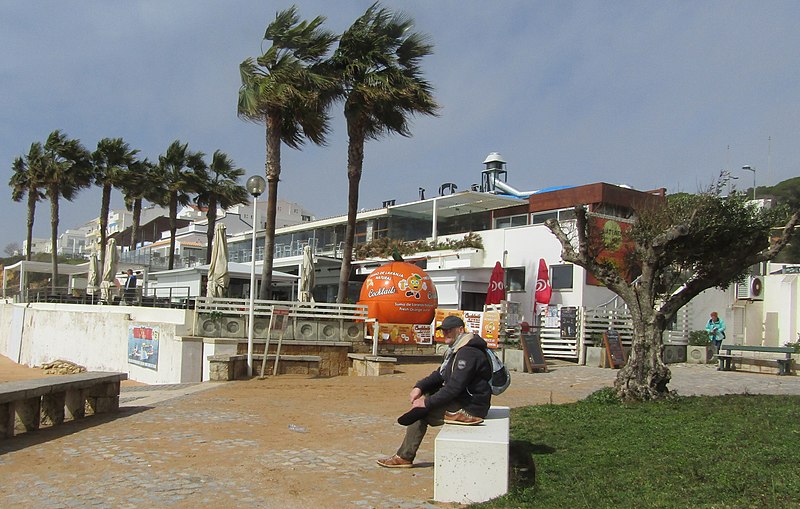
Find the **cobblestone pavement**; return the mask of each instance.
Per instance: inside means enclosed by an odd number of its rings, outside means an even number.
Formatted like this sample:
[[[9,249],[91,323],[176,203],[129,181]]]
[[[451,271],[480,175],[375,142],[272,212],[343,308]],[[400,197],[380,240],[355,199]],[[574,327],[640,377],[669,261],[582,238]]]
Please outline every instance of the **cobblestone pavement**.
[[[0,508],[176,508],[193,507],[311,508],[332,507],[417,509],[449,507],[431,502],[433,481],[433,438],[427,436],[413,469],[388,470],[377,467],[374,459],[394,452],[404,431],[393,420],[406,409],[405,397],[414,381],[433,369],[433,365],[400,366],[401,373],[379,377],[340,377],[324,379],[284,376],[239,382],[123,387],[119,415],[97,416],[0,441]],[[548,373],[526,374],[512,373],[512,386],[494,404],[516,406],[575,401],[613,382],[616,371],[556,363]],[[714,365],[671,364],[673,379],[670,387],[683,395],[739,393],[800,394],[800,377],[716,371]]]

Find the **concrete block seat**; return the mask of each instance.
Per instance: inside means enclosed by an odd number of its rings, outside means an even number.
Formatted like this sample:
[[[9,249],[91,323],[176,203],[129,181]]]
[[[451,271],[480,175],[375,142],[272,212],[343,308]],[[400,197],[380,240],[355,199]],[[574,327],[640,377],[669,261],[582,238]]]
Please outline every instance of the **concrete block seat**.
[[[394,373],[395,367],[398,359],[394,357],[379,356],[360,353],[349,353],[348,357],[352,362],[352,366],[349,371],[350,376],[380,376]]]
[[[127,373],[91,372],[0,383],[0,437],[14,437],[16,427],[28,431],[39,429],[40,425],[58,425],[69,419],[77,419],[85,417],[87,409],[94,414],[116,411],[119,407],[120,381],[127,379]]]
[[[509,444],[509,407],[492,406],[482,425],[466,426],[447,424],[443,425],[435,440],[434,501],[441,502],[472,503],[483,502],[506,494],[508,490]]]

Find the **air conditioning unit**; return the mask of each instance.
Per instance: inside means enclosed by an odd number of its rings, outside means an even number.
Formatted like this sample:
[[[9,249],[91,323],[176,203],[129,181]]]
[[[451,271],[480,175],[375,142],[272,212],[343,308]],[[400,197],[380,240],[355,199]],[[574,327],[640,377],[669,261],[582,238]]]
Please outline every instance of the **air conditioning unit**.
[[[222,337],[231,338],[242,338],[247,337],[247,331],[245,327],[245,321],[243,317],[223,317],[222,320],[221,329]]]
[[[763,300],[764,287],[763,286],[763,278],[760,276],[749,276],[742,282],[736,284],[736,299],[743,300]]]

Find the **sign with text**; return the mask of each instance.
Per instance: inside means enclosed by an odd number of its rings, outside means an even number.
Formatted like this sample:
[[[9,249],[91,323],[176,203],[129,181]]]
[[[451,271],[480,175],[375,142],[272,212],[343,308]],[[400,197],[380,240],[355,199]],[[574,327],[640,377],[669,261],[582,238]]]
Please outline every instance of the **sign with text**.
[[[424,345],[428,345],[432,344],[431,326],[427,324],[389,324],[379,323],[379,337],[382,343],[405,344],[412,343]]]
[[[523,349],[525,371],[533,373],[540,370],[547,371],[547,366],[541,345],[539,334],[539,330],[536,330],[531,333],[525,333],[522,335],[521,342]]]
[[[135,325],[131,324],[128,329],[128,363],[144,367],[150,369],[157,370],[158,364],[160,327],[156,326]]]
[[[625,352],[622,346],[619,334],[615,329],[608,329],[603,335],[603,341],[606,349],[608,364],[615,369],[623,367],[626,362]]]
[[[270,330],[273,332],[283,332],[287,329],[289,321],[289,308],[275,306],[272,310],[272,314],[270,322]]]

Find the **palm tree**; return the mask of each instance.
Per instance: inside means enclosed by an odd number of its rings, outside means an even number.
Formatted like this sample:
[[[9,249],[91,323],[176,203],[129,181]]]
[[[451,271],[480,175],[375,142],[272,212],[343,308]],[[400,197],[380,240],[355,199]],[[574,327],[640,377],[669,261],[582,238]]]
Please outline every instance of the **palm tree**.
[[[432,87],[422,76],[420,64],[423,57],[432,53],[432,47],[423,35],[411,31],[413,20],[401,14],[393,13],[375,3],[340,37],[339,46],[330,60],[330,65],[340,84],[340,97],[343,101],[348,135],[348,218],[337,299],[340,304],[347,298],[358,206],[359,189],[362,172],[365,140],[376,139],[385,134],[396,133],[410,137],[409,115],[417,114],[436,115],[438,106],[432,95]]]
[[[93,175],[95,183],[102,187],[101,209],[99,218],[100,234],[100,266],[103,266],[105,258],[107,229],[112,187],[121,187],[127,177],[127,169],[134,161],[138,150],[132,150],[128,144],[124,142],[122,138],[104,138],[98,142],[97,148],[91,157],[93,166]]]
[[[281,142],[297,150],[307,137],[314,143],[323,145],[328,131],[328,117],[326,113],[330,98],[331,82],[321,71],[321,64],[336,36],[321,28],[325,17],[317,17],[310,21],[300,21],[295,7],[276,13],[276,18],[266,29],[264,40],[272,41],[272,46],[257,59],[246,58],[240,66],[241,84],[237,110],[240,117],[266,126],[266,177],[268,188],[264,259],[262,270],[262,283],[259,295],[260,299],[268,299],[271,285],[274,250],[275,222],[277,203],[277,192],[281,169]]]
[[[218,208],[227,209],[235,205],[248,203],[249,196],[244,186],[238,184],[238,179],[244,175],[245,171],[240,168],[236,168],[234,162],[223,152],[216,150],[212,157],[212,162],[200,181],[195,202],[200,207],[207,207],[206,216],[208,220],[207,231],[207,253],[206,263],[211,263],[211,253]]]
[[[51,222],[52,264],[51,288],[54,293],[57,285],[58,273],[57,247],[59,216],[59,201],[61,197],[70,202],[80,190],[90,186],[92,179],[92,170],[90,160],[90,154],[77,139],[69,139],[66,134],[56,129],[49,136],[44,146],[44,153],[42,179],[42,185],[51,204]]]
[[[197,189],[200,176],[207,166],[203,160],[204,153],[200,152],[193,152],[188,150],[188,144],[181,144],[179,140],[175,140],[168,148],[165,155],[159,156],[159,162],[158,169],[163,179],[160,195],[154,197],[159,205],[169,206],[170,235],[169,270],[174,269],[174,263],[176,239],[178,205],[188,205],[191,201],[191,194]]]
[[[36,142],[31,145],[27,155],[17,157],[14,161],[12,167],[14,173],[9,181],[9,185],[12,189],[12,199],[19,203],[27,194],[27,243],[25,259],[31,261],[33,228],[34,224],[36,203],[44,198],[41,188],[41,175],[44,153],[42,143]]]
[[[134,160],[127,168],[124,180],[120,187],[126,207],[132,214],[131,241],[129,246],[131,250],[135,250],[138,242],[138,233],[141,217],[142,204],[145,199],[154,202],[158,201],[158,196],[161,191],[160,181],[162,177],[156,166],[147,159],[142,160]]]

